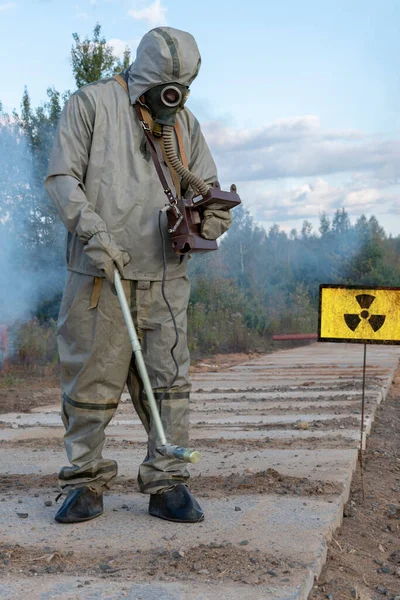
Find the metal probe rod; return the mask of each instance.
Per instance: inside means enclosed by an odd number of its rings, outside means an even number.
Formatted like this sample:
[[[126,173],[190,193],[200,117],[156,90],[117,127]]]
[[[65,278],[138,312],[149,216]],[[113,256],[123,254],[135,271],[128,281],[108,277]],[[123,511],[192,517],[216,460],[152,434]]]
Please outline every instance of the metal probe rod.
[[[192,463],[197,463],[200,459],[200,453],[195,450],[185,448],[168,443],[166,437],[159,412],[145,364],[140,343],[136,332],[119,273],[116,269],[114,275],[114,282],[120,304],[128,331],[133,350],[138,371],[142,380],[146,395],[149,402],[151,413],[160,445],[157,449],[162,455]]]
[[[129,335],[139,373],[142,380],[156,429],[158,438],[162,446],[167,445],[167,442],[157,405],[154,396],[152,388],[144,361],[141,347],[133,322],[130,311],[123,288],[119,272],[115,269],[114,282]]]

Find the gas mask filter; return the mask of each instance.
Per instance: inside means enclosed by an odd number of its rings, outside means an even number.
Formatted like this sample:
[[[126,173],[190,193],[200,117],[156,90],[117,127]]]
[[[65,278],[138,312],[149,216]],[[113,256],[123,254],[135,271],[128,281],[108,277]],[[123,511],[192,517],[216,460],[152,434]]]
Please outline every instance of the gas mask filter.
[[[149,109],[154,122],[160,125],[174,126],[177,112],[183,109],[185,103],[189,95],[189,91],[188,87],[175,83],[171,84],[164,84],[153,87],[144,94],[145,104]]]

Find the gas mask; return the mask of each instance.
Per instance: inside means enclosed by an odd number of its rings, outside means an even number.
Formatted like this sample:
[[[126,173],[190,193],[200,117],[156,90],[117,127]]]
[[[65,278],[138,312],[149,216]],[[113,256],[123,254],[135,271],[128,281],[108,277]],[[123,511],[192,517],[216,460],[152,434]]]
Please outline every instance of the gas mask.
[[[183,109],[185,103],[189,95],[189,87],[175,83],[169,84],[162,84],[149,89],[144,95],[144,103],[149,109],[154,122],[160,126],[174,126],[177,112]]]

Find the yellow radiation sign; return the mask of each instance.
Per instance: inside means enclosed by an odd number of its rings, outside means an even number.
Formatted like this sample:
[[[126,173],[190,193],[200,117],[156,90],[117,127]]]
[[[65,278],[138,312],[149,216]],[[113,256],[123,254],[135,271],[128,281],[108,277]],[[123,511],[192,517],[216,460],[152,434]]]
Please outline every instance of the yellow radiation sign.
[[[389,287],[363,288],[352,286],[330,285],[320,285],[319,327],[319,341],[339,342],[400,344],[400,288]]]

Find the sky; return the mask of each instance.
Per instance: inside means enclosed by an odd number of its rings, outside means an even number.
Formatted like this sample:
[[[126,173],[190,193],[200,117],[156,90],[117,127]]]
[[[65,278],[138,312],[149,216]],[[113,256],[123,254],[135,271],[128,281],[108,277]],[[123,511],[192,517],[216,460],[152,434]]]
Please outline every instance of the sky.
[[[375,215],[388,234],[400,235],[400,0],[258,0],[205,0],[199,1],[175,0],[0,0],[0,59],[1,71],[0,100],[7,111],[18,108],[26,85],[34,107],[46,100],[46,90],[50,85],[61,91],[75,88],[69,59],[73,32],[90,36],[97,21],[102,25],[102,32],[117,54],[128,45],[134,53],[142,36],[153,27],[167,25],[188,31],[195,36],[202,56],[202,65],[199,76],[192,85],[188,105],[200,122],[217,164],[222,185],[236,184],[244,205],[256,220],[268,229],[275,223],[288,232],[293,228],[300,230],[305,218],[318,230],[319,216],[323,211],[332,218],[337,208],[346,208],[353,222],[362,214]]]

